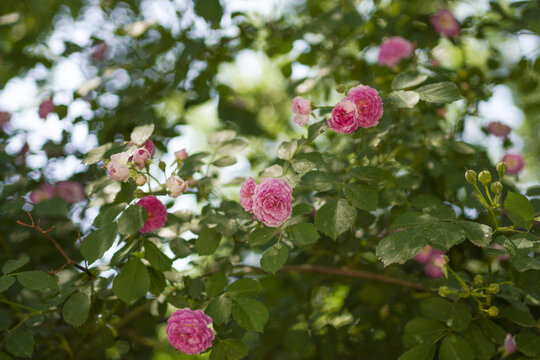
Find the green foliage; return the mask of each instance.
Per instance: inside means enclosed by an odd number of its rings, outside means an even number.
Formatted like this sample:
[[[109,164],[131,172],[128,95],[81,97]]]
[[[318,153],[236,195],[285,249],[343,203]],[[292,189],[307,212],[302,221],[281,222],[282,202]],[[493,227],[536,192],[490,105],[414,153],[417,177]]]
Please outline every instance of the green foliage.
[[[136,258],[132,258],[123,266],[119,274],[114,278],[112,290],[117,297],[127,303],[137,299],[145,295],[148,290],[149,292],[150,284],[150,277],[146,268],[142,261]]]

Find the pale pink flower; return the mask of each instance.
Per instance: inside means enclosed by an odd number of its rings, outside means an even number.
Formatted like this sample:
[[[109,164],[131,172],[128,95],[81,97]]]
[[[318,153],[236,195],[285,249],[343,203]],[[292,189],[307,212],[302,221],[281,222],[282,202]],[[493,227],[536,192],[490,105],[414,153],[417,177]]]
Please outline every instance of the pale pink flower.
[[[3,129],[5,125],[5,124],[9,122],[11,118],[11,114],[7,112],[1,111],[0,112],[0,130],[4,130]]]
[[[56,195],[56,189],[54,185],[50,184],[40,184],[40,188],[31,192],[30,196],[30,200],[35,204],[36,204],[42,201],[54,198]]]
[[[188,154],[185,148],[180,150],[175,152],[174,154],[177,160],[182,161],[188,158]]]
[[[39,107],[38,114],[40,118],[45,119],[46,119],[48,114],[53,112],[54,110],[54,104],[52,98],[49,98],[41,103]]]
[[[300,126],[304,126],[308,123],[309,119],[309,115],[296,114],[294,117],[294,122]]]
[[[356,130],[360,125],[359,117],[358,113],[358,109],[355,103],[347,98],[344,98],[333,108],[331,117],[327,121],[330,128],[337,132],[341,133],[348,134]]]
[[[522,171],[525,165],[523,159],[521,155],[516,153],[506,153],[502,159],[502,161],[504,161],[507,166],[507,174],[510,175],[515,175]]]
[[[303,115],[309,115],[312,111],[311,102],[299,96],[297,96],[293,99],[291,107],[293,113]]]
[[[147,180],[146,176],[145,176],[141,174],[136,177],[135,181],[138,186],[141,186],[146,184]]]
[[[255,180],[251,176],[242,183],[240,191],[240,202],[245,211],[253,212],[252,205],[253,207],[253,199],[252,199],[255,189],[258,185]]]
[[[145,223],[139,231],[142,233],[147,233],[153,231],[162,227],[165,225],[167,218],[167,210],[165,206],[154,196],[143,196],[137,203],[145,208],[147,212],[147,218]]]
[[[106,167],[109,176],[114,180],[125,182],[129,179],[130,176],[130,172],[129,168],[125,165],[120,163],[114,162],[109,162]]]
[[[449,37],[454,37],[460,35],[460,26],[453,14],[449,9],[441,8],[443,9],[438,10],[436,14],[432,15],[430,19],[433,26],[436,32],[442,35]]]
[[[497,121],[498,122],[490,122],[488,125],[488,130],[492,135],[503,138],[509,137],[508,136],[512,129],[509,126]]]
[[[266,225],[272,227],[278,227],[284,223],[292,215],[292,189],[288,183],[283,179],[273,178],[263,178],[258,186],[255,187],[254,193],[252,198],[253,202],[252,206],[253,212],[257,219]]]
[[[151,157],[150,153],[146,148],[142,147],[138,149],[137,149],[132,158],[134,164],[135,164],[141,169],[145,168],[146,161],[147,161],[152,158]]]
[[[421,264],[425,264],[429,262],[431,260],[432,256],[432,251],[434,250],[431,246],[427,245],[422,249],[420,253],[417,254],[414,258],[417,262]]]
[[[108,45],[104,42],[98,42],[94,47],[92,55],[92,59],[94,63],[100,63],[104,61],[106,53],[108,49]]]
[[[212,323],[212,319],[200,310],[192,310],[188,308],[184,308],[174,312],[167,322],[166,330],[167,338],[171,345],[180,351],[188,355],[201,353],[208,349],[211,345],[215,335],[208,325]]]
[[[504,345],[504,349],[507,355],[514,353],[517,349],[516,341],[515,340],[515,336],[513,336],[509,333],[507,333],[505,338]]]
[[[412,54],[412,46],[410,41],[398,36],[394,36],[396,37],[391,37],[383,41],[383,42],[380,46],[378,62],[381,65],[386,65],[390,67],[394,66],[400,63],[402,59],[410,57]]]
[[[186,182],[180,177],[175,175],[170,177],[169,177],[166,182],[167,188],[169,189],[170,195],[174,198],[175,198],[179,196],[186,191],[187,187],[187,186]]]
[[[153,142],[149,139],[147,139],[143,145],[143,147],[147,149],[150,154],[151,157],[153,157],[155,153],[155,146]]]
[[[56,193],[70,204],[76,202],[83,201],[85,198],[83,187],[80,183],[72,181],[64,181],[58,183],[56,187]]]
[[[365,128],[377,125],[379,120],[383,114],[383,104],[381,98],[376,90],[368,86],[362,85],[358,85],[350,90],[347,96],[348,99],[354,102],[357,107],[360,126]]]

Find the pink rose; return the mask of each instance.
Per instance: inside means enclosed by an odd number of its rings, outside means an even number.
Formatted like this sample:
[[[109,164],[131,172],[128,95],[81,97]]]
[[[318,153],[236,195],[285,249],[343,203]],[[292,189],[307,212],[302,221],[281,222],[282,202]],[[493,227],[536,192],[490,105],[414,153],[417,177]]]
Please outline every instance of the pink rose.
[[[440,250],[434,249],[428,245],[423,248],[421,252],[416,255],[414,259],[421,264],[424,264],[424,271],[426,274],[428,276],[435,279],[443,276],[442,268],[446,262],[444,258],[444,252]]]
[[[54,198],[56,194],[56,189],[54,185],[50,184],[40,184],[40,188],[31,192],[30,196],[30,200],[35,204],[36,204],[42,201]]]
[[[312,112],[311,103],[310,101],[303,98],[299,96],[297,96],[293,99],[291,107],[293,113],[303,115],[308,115]]]
[[[98,42],[94,47],[92,55],[92,59],[94,63],[100,63],[104,61],[105,57],[105,55],[108,49],[108,45],[104,42]]]
[[[166,328],[167,337],[170,344],[180,351],[188,355],[195,354],[199,354],[207,349],[211,346],[215,335],[208,325],[212,323],[212,319],[200,310],[192,310],[188,308],[176,310],[168,320]]]
[[[273,178],[263,178],[258,186],[255,187],[252,199],[253,200],[252,207],[253,212],[257,219],[266,225],[272,227],[278,227],[283,224],[286,220],[290,218],[292,211],[292,189],[288,183],[283,179]]]
[[[256,182],[251,176],[242,183],[240,191],[240,202],[245,211],[253,212],[252,205],[253,207],[253,201],[252,197],[258,184]]]
[[[46,119],[48,114],[53,112],[54,108],[54,104],[52,98],[49,98],[41,103],[39,107],[38,114],[40,118],[45,119]]]
[[[524,167],[524,163],[523,159],[521,155],[516,153],[506,153],[502,159],[506,164],[507,166],[507,174],[510,175],[515,175],[522,171]]]
[[[154,196],[143,196],[137,203],[145,208],[147,212],[147,218],[145,223],[139,231],[142,233],[147,233],[160,228],[164,226],[166,222],[167,218],[167,210],[165,206]]]
[[[309,115],[296,114],[294,117],[294,122],[300,126],[304,126],[308,123],[309,119]]]
[[[11,114],[7,112],[1,111],[0,112],[0,130],[4,130],[3,129],[5,125],[5,124],[9,122],[11,118]]]
[[[488,130],[492,135],[503,138],[509,137],[508,136],[512,129],[509,126],[497,121],[498,122],[490,122],[488,125]]]
[[[114,180],[125,182],[129,179],[130,175],[130,171],[128,167],[126,165],[119,163],[113,162],[109,162],[106,167],[109,176]]]
[[[360,125],[358,113],[358,109],[355,103],[347,98],[344,98],[333,108],[331,117],[328,120],[328,124],[330,128],[337,132],[341,133],[348,134],[356,130]]]
[[[430,19],[433,26],[436,32],[442,35],[449,37],[454,37],[460,35],[460,27],[452,12],[448,9],[443,8],[438,10],[436,14],[432,15]]]
[[[64,181],[58,183],[56,189],[57,194],[69,203],[73,203],[81,201],[85,199],[85,196],[83,188],[81,184],[77,182],[71,181]]]
[[[378,62],[381,65],[386,65],[390,67],[394,66],[400,63],[403,58],[409,58],[412,54],[412,46],[410,42],[402,37],[397,36],[395,37],[391,37],[385,40],[380,46]]]
[[[513,336],[509,333],[507,333],[505,338],[504,345],[504,349],[507,355],[509,355],[513,353],[517,350],[517,344],[516,346],[515,336]]]
[[[179,196],[186,191],[187,187],[186,183],[181,177],[177,176],[172,176],[167,179],[166,184],[171,196],[175,198]]]
[[[149,139],[148,140],[147,139],[143,145],[143,147],[147,149],[150,154],[151,157],[153,157],[155,153],[155,146],[153,142]]]
[[[382,116],[383,112],[383,105],[382,100],[376,90],[368,86],[362,85],[358,85],[350,90],[347,96],[347,98],[355,103],[357,107],[360,126],[365,128],[377,125],[379,120]]]
[[[174,154],[177,160],[182,161],[188,158],[188,154],[185,148],[180,150],[175,152]]]
[[[151,157],[150,153],[146,148],[142,147],[138,149],[137,149],[132,158],[133,162],[141,169],[143,169],[147,160],[151,159]]]

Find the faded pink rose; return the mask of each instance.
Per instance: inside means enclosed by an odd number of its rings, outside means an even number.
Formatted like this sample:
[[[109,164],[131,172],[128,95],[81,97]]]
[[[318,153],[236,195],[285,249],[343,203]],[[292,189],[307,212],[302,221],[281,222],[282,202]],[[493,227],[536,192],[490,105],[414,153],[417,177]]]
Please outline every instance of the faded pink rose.
[[[83,187],[80,183],[72,181],[64,181],[58,183],[56,187],[56,193],[65,200],[69,203],[73,203],[81,201],[85,199],[85,195],[84,192]]]
[[[106,167],[109,176],[114,180],[125,182],[129,179],[130,175],[130,171],[128,167],[126,165],[119,163],[113,162],[109,162]]]
[[[504,345],[504,349],[506,354],[509,355],[513,353],[517,350],[517,344],[516,346],[515,336],[513,336],[509,333],[507,333],[505,338]]]
[[[255,189],[258,185],[255,180],[251,176],[242,183],[240,191],[240,202],[245,211],[253,212],[252,205],[253,207],[253,199],[252,199]]]
[[[177,160],[182,161],[188,158],[188,154],[185,148],[180,150],[175,152],[174,154]]]
[[[291,107],[292,111],[296,114],[294,117],[294,122],[301,126],[305,126],[309,120],[309,116],[312,111],[311,102],[299,96],[297,96],[293,99]]]
[[[135,164],[141,169],[145,168],[145,165],[147,160],[151,159],[151,157],[150,153],[146,148],[142,147],[138,149],[137,149],[135,153],[133,154],[132,159],[133,163]]]
[[[54,185],[50,184],[40,184],[40,185],[39,189],[32,191],[30,195],[30,200],[35,204],[36,204],[42,201],[54,198],[56,194],[56,189]]]
[[[410,41],[398,36],[394,36],[396,37],[391,37],[383,41],[383,42],[380,46],[378,62],[381,65],[386,65],[390,67],[394,66],[400,63],[402,59],[410,57],[412,54],[412,46]]]
[[[350,90],[347,96],[348,99],[354,102],[358,110],[358,119],[361,127],[365,128],[377,125],[379,120],[383,114],[383,104],[381,98],[376,90],[368,86],[362,85],[358,85]]]
[[[108,45],[104,42],[98,42],[94,47],[92,55],[92,59],[94,63],[100,63],[104,61],[106,53],[108,49]]]
[[[188,308],[176,310],[167,321],[166,332],[168,340],[173,347],[182,352],[189,355],[194,354],[199,354],[210,348],[215,335],[208,325],[212,323],[212,319],[200,310],[192,310]]]
[[[4,130],[3,129],[5,125],[5,124],[9,122],[11,118],[11,114],[7,112],[1,111],[0,112],[0,130]]]
[[[438,10],[436,14],[432,15],[430,19],[433,26],[436,32],[442,35],[449,37],[454,37],[460,35],[460,26],[453,14],[449,9],[443,8]]]
[[[147,212],[147,218],[145,223],[139,231],[142,233],[147,233],[153,231],[162,227],[165,225],[167,218],[167,210],[165,206],[154,196],[143,196],[137,203],[145,208]]]
[[[523,159],[521,155],[516,153],[506,153],[502,159],[502,160],[507,166],[507,174],[510,175],[515,175],[522,171],[525,165]]]
[[[421,252],[416,255],[414,259],[419,263],[424,265],[424,271],[426,274],[428,276],[435,279],[443,276],[442,266],[443,267],[445,263],[444,252],[440,250],[434,249],[428,245],[423,248]]]
[[[177,176],[172,176],[167,179],[166,184],[171,196],[175,198],[179,196],[186,191],[187,187],[186,183],[181,177]]]
[[[253,202],[252,207],[253,212],[257,219],[266,225],[272,227],[278,227],[284,223],[292,215],[292,189],[288,183],[283,179],[273,178],[263,178],[258,186],[256,186],[252,198]]]
[[[40,118],[45,119],[46,119],[48,114],[53,112],[54,110],[54,104],[52,98],[49,98],[41,103],[38,110],[38,114]]]
[[[348,134],[356,130],[360,125],[358,113],[358,108],[354,102],[346,98],[344,98],[333,108],[331,117],[327,121],[330,128],[337,132],[341,133]]]
[[[155,153],[155,146],[153,142],[149,139],[148,140],[147,139],[143,145],[143,147],[147,149],[150,154],[151,157],[153,157]]]
[[[493,135],[499,137],[504,138],[508,137],[508,136],[512,129],[509,126],[497,121],[495,122],[490,122],[487,127],[489,132]]]

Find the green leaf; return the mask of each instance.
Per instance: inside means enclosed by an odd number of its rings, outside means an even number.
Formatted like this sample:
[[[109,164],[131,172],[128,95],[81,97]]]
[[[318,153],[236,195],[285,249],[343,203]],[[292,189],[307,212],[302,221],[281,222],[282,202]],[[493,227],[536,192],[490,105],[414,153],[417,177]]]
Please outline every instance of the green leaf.
[[[155,269],[162,272],[169,271],[172,264],[172,260],[165,255],[154,243],[149,240],[145,240],[144,243],[145,257]]]
[[[268,320],[269,314],[265,306],[256,300],[248,298],[236,298],[232,310],[233,317],[237,324],[248,330],[254,330],[258,332],[263,332],[264,326]]]
[[[311,171],[304,175],[301,179],[301,184],[308,189],[319,192],[327,191],[334,188],[334,183],[333,185],[334,180],[332,176],[326,172],[318,171]]]
[[[219,149],[219,154],[227,155],[236,154],[237,154],[248,146],[248,142],[245,140],[240,138],[237,138],[230,140],[223,143]]]
[[[38,203],[34,206],[33,212],[38,215],[41,215],[49,217],[65,217],[68,211],[68,205],[64,198],[56,197],[51,199],[45,200]]]
[[[92,232],[83,240],[81,244],[80,249],[82,255],[90,264],[101,258],[106,251],[112,246],[116,238],[118,232],[116,223],[111,223],[106,225],[99,229]]]
[[[58,281],[58,277],[54,275],[50,275],[45,272],[41,271],[27,271],[18,273],[17,279],[21,285],[30,290],[41,290],[49,288],[53,288],[57,286]]]
[[[235,131],[231,130],[224,130],[217,132],[208,137],[208,144],[213,145],[219,145],[225,142],[232,140],[236,137],[237,133]]]
[[[532,316],[529,311],[525,311],[517,308],[513,306],[508,306],[501,309],[501,316],[521,326],[526,327],[532,327],[536,325],[536,321]]]
[[[221,235],[213,228],[207,228],[200,233],[195,243],[195,248],[197,252],[201,255],[210,255],[214,253],[217,249],[219,245],[221,239]]]
[[[446,322],[452,303],[446,300],[439,297],[430,297],[420,302],[420,308],[423,315],[431,319]]]
[[[465,234],[461,227],[456,224],[447,222],[443,222],[437,221],[437,223],[434,223],[429,226],[424,228],[424,235],[430,244],[435,246],[435,247],[445,251],[449,249],[453,246],[459,244],[465,240]]]
[[[316,242],[320,237],[316,227],[310,223],[301,223],[299,224],[295,224],[290,226],[285,229],[289,237],[296,245],[301,246],[307,246],[312,244]]]
[[[138,145],[142,145],[152,134],[154,130],[154,124],[148,124],[146,125],[138,126],[133,129],[130,136],[131,142],[132,142]]]
[[[427,244],[424,234],[417,228],[410,229],[407,229],[403,231],[397,231],[387,236],[380,241],[376,248],[376,254],[379,259],[382,260],[385,266],[395,263],[399,263],[401,264],[417,255]]]
[[[202,17],[206,20],[212,24],[212,27],[217,28],[220,22],[223,15],[223,9],[221,5],[219,0],[196,0],[194,9],[197,15]]]
[[[326,120],[322,120],[320,121],[315,123],[309,126],[308,131],[308,136],[306,140],[307,144],[311,142],[321,134],[328,129],[328,124]]]
[[[449,310],[448,317],[446,320],[446,325],[456,331],[462,331],[466,330],[469,326],[472,320],[472,316],[466,304],[462,302],[454,302]]]
[[[462,97],[457,87],[454,83],[450,82],[442,82],[438,83],[426,85],[414,90],[420,95],[421,100],[428,102],[441,103],[450,103],[462,99]]]
[[[474,360],[474,353],[472,349],[462,337],[452,333],[446,336],[443,341],[440,348],[439,353],[439,360]]]
[[[481,247],[487,247],[491,242],[493,233],[492,228],[487,225],[482,224],[474,222],[466,221],[460,221],[457,223],[465,233],[466,237],[475,245]]]
[[[237,162],[236,158],[228,155],[223,157],[213,162],[213,165],[217,167],[227,167],[236,164]]]
[[[434,320],[422,318],[416,318],[411,320],[406,324],[403,337],[403,342],[406,348],[410,348],[424,344],[431,344],[448,330],[439,322]]]
[[[217,325],[225,324],[228,320],[231,314],[232,308],[232,300],[224,295],[222,295],[212,299],[209,303],[205,311],[208,316],[210,316]]]
[[[150,287],[149,291],[154,295],[157,297],[159,297],[163,291],[166,285],[166,280],[164,275],[163,272],[161,272],[152,267],[148,267],[147,269],[149,273],[150,279]]]
[[[531,357],[536,356],[540,354],[540,336],[532,333],[521,333],[516,335],[515,339],[518,350],[526,355]]]
[[[248,243],[252,246],[258,246],[266,244],[269,241],[276,235],[277,231],[275,228],[265,227],[261,227],[263,228],[256,229],[249,234]]]
[[[11,259],[7,260],[2,269],[3,273],[5,274],[9,274],[25,265],[25,264],[29,262],[29,257],[27,256],[23,256],[18,259],[15,260]]]
[[[33,336],[22,330],[17,329],[12,331],[8,332],[5,342],[5,346],[8,351],[12,354],[16,356],[23,357],[32,357],[35,342]]]
[[[397,360],[432,360],[435,354],[436,348],[436,344],[431,344],[427,343],[427,344],[420,345],[412,348],[401,355]]]
[[[228,283],[227,277],[222,273],[221,272],[217,272],[217,273],[212,274],[208,279],[205,284],[206,290],[208,297],[214,297],[220,294],[227,285]]]
[[[212,347],[212,351],[209,358],[211,360],[234,360],[241,359],[248,355],[248,351],[246,345],[239,340],[235,339],[227,339],[223,340],[220,340],[217,345]]]
[[[262,291],[262,286],[256,281],[250,278],[244,278],[236,281],[229,285],[226,291],[227,295],[233,298],[255,297],[259,296]]]
[[[525,229],[528,231],[533,226],[534,211],[533,207],[529,200],[524,196],[520,194],[512,192],[508,192],[507,196],[504,203],[504,207],[510,220],[517,226]]]
[[[0,352],[0,360],[13,360],[12,357],[11,357],[8,355],[2,352]]]
[[[5,275],[1,277],[0,278],[0,293],[4,292],[5,291],[11,287],[15,281],[15,277],[13,276],[9,276]]]
[[[278,243],[273,246],[267,249],[263,255],[260,261],[260,265],[262,269],[268,272],[275,274],[279,268],[283,266],[287,260],[288,256],[288,247],[280,243]]]
[[[413,87],[418,85],[424,82],[428,77],[428,75],[412,70],[408,70],[397,75],[392,82],[391,86],[392,90],[399,90]]]
[[[298,147],[298,143],[297,140],[292,140],[288,142],[282,142],[279,146],[277,152],[277,156],[279,159],[286,160],[291,160],[294,156]]]
[[[142,297],[149,291],[150,285],[150,276],[145,266],[139,258],[131,258],[123,267],[118,275],[114,279],[112,288],[113,292],[118,298],[127,303]]]
[[[146,209],[142,206],[134,204],[126,209],[122,214],[118,221],[118,230],[121,234],[126,235],[131,235],[137,233],[142,227],[146,221],[147,217],[147,213]]]
[[[502,345],[505,339],[506,333],[503,328],[502,328],[491,320],[482,316],[480,319],[480,326],[483,332],[490,341],[498,345]]]
[[[310,214],[312,213],[314,208],[313,207],[312,205],[304,203],[300,203],[300,204],[295,205],[292,210],[292,217],[305,215]]]
[[[110,150],[113,145],[112,143],[107,143],[89,151],[86,155],[87,156],[83,159],[82,163],[86,165],[91,165],[103,160],[107,151]]]
[[[477,360],[487,360],[492,359],[496,352],[495,346],[485,337],[483,333],[477,325],[472,324],[468,329],[463,335],[464,339],[469,345],[472,349],[475,355]]]
[[[63,317],[66,322],[70,324],[74,327],[78,327],[85,323],[88,317],[91,303],[89,296],[81,292],[76,292],[68,298],[63,307]]]
[[[346,198],[350,201],[352,205],[362,210],[369,211],[373,211],[377,209],[378,205],[378,192],[373,188],[367,185],[359,183],[346,184],[343,190]]]
[[[414,91],[409,91],[397,90],[399,91],[394,91],[390,93],[388,98],[392,106],[400,108],[412,108],[419,102],[420,98],[419,94]]]
[[[347,200],[341,199],[332,199],[325,203],[317,212],[315,219],[315,224],[319,230],[323,233],[334,239],[351,228],[354,224],[356,220],[357,212],[355,208],[351,206]]]

